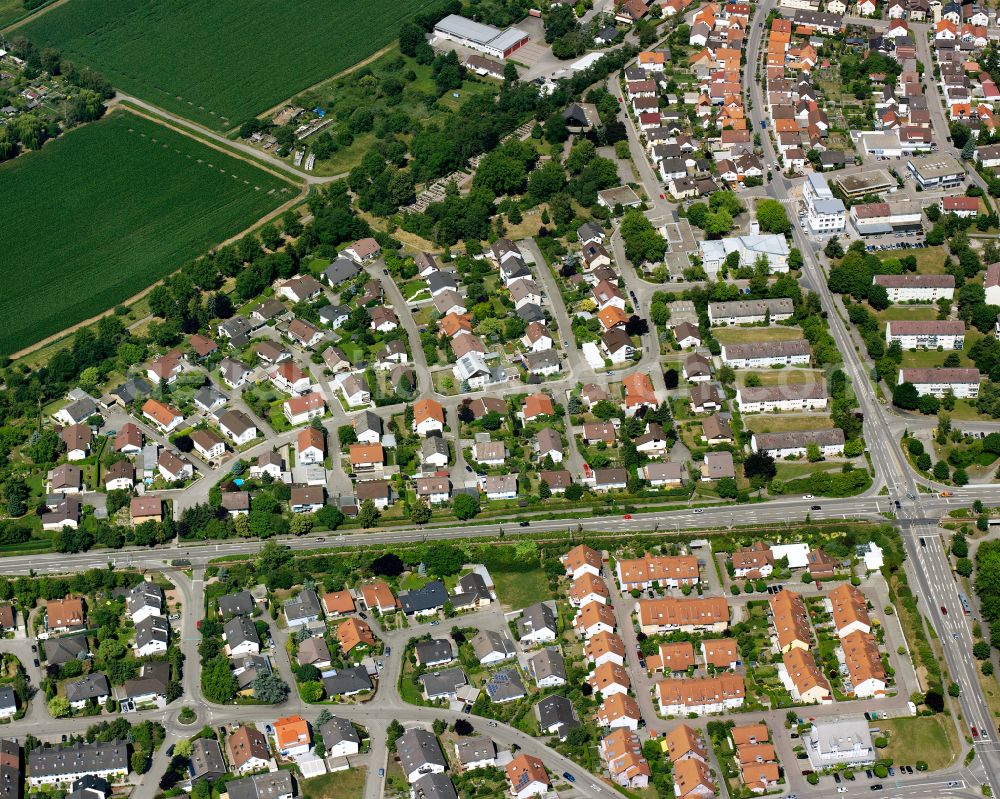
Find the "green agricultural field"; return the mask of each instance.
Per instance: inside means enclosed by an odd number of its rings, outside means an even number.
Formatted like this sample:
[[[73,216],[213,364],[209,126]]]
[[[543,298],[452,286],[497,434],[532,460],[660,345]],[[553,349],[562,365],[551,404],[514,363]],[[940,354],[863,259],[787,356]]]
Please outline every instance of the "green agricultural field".
[[[104,120],[79,128],[0,168],[4,213],[0,218],[0,241],[7,290],[0,299],[0,316],[7,320],[0,336],[0,354],[8,355],[107,309],[127,299],[212,246],[236,234],[298,193],[292,184],[254,166],[131,113],[115,112]]]
[[[17,29],[39,46],[57,46],[67,58],[92,66],[123,91],[215,129],[230,129],[301,91],[353,65],[392,42],[404,21],[429,7],[431,0],[300,0],[291,4],[278,0],[259,0],[250,7],[238,0],[217,0],[209,4],[190,0],[70,0]]]

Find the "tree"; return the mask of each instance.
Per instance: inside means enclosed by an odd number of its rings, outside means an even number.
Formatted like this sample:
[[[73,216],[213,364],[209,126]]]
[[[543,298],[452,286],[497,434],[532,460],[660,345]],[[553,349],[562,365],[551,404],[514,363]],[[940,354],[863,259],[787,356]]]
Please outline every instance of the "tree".
[[[935,479],[939,481],[947,480],[950,474],[950,470],[946,462],[942,461],[938,461],[934,465],[932,473]]]
[[[238,687],[235,678],[230,670],[229,661],[223,654],[213,658],[202,666],[201,680],[203,693],[208,701],[221,704],[230,701],[236,692]]]
[[[927,691],[924,698],[924,703],[928,708],[936,713],[941,713],[944,709],[944,699],[942,694],[938,691],[933,689]]]
[[[4,499],[7,509],[8,516],[17,517],[22,516],[28,511],[28,501],[30,494],[29,490],[24,480],[18,477],[10,477],[4,485]]]
[[[288,685],[276,675],[272,673],[262,673],[254,679],[251,686],[256,700],[270,704],[278,704],[287,698],[289,691]]]
[[[892,400],[893,404],[905,410],[916,410],[919,405],[919,396],[916,388],[911,382],[904,382],[899,384],[893,389]]]
[[[768,199],[757,202],[756,217],[762,231],[770,233],[787,234],[791,232],[791,224],[788,219],[786,211],[779,201]]]
[[[738,489],[737,484],[734,478],[725,477],[718,481],[716,489],[720,497],[725,498],[736,498],[738,494]]]
[[[192,742],[188,739],[181,738],[174,746],[174,757],[188,758],[192,755],[193,746]]]
[[[396,753],[396,743],[399,737],[403,735],[406,729],[403,726],[397,719],[393,719],[389,724],[387,730],[387,737],[386,742],[388,751],[391,753]]]
[[[669,368],[664,373],[664,377],[665,387],[669,390],[676,389],[679,384],[679,375],[677,369]]]
[[[973,644],[972,653],[977,660],[987,660],[990,656],[990,645],[985,641],[978,641]]]
[[[827,243],[824,248],[824,252],[827,257],[831,259],[839,259],[844,257],[844,250],[837,236],[833,236]]]
[[[764,482],[768,482],[776,476],[777,470],[773,457],[763,451],[749,455],[744,463],[744,473],[747,478],[760,477]]]
[[[890,303],[887,290],[883,285],[874,284],[868,287],[868,301],[872,308],[879,311],[884,310],[889,307]]]
[[[459,717],[454,724],[453,729],[456,734],[462,736],[466,736],[471,735],[474,731],[473,725],[465,719]]]
[[[956,563],[956,571],[960,576],[969,577],[973,574],[973,565],[971,560],[967,558],[961,558]]]
[[[948,693],[950,697],[957,698],[960,696],[960,688],[959,684],[955,682],[951,682],[948,687]]]
[[[426,43],[426,38],[423,29],[418,25],[412,22],[408,22],[401,27],[399,37],[399,46],[400,52],[407,56],[412,57],[416,55],[419,46]]]
[[[342,512],[334,506],[330,505],[324,505],[320,510],[315,513],[315,518],[319,525],[330,530],[335,530],[344,522],[345,518]]]
[[[456,574],[460,571],[465,561],[465,552],[452,544],[438,543],[429,546],[424,553],[423,561],[428,573],[438,577],[444,577]]]
[[[321,701],[324,695],[324,689],[322,683],[318,681],[310,681],[301,684],[299,689],[302,700],[308,703],[313,703]]]
[[[68,699],[64,696],[55,696],[48,702],[47,706],[49,714],[54,718],[61,718],[70,715],[70,705]]]
[[[400,557],[394,553],[387,553],[380,556],[373,561],[370,568],[374,575],[392,577],[399,576],[404,571],[404,564]]]
[[[822,454],[817,443],[812,442],[807,445],[807,458],[810,463],[819,462],[822,458]]]
[[[382,515],[372,500],[367,499],[362,502],[357,517],[358,521],[364,529],[368,529],[377,525]]]
[[[640,265],[647,262],[657,262],[662,260],[666,250],[666,241],[656,231],[652,224],[639,209],[629,209],[623,216],[620,228],[620,232],[625,244],[626,257],[635,265]]]
[[[417,499],[409,506],[409,515],[412,522],[419,525],[425,524],[430,520],[432,513],[431,509],[427,503],[421,499]]]
[[[456,517],[460,520],[464,520],[471,519],[480,513],[480,502],[478,498],[467,494],[461,494],[453,499],[453,511]]]

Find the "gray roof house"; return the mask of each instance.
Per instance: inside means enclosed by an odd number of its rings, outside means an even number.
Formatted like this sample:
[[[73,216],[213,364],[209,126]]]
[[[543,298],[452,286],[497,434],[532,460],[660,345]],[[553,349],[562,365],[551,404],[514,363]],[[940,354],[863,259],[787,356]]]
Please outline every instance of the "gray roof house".
[[[38,747],[28,754],[28,786],[69,784],[87,774],[110,779],[128,774],[130,768],[128,743],[122,739],[109,742],[83,743],[78,741],[70,745],[57,745],[50,747]]]
[[[433,639],[418,642],[414,649],[416,661],[419,665],[426,667],[433,667],[451,662],[456,656],[453,642],[449,639]]]
[[[106,676],[102,673],[97,672],[86,675],[79,679],[66,683],[65,688],[66,698],[72,706],[81,706],[89,700],[104,701],[110,694],[110,687]]]
[[[435,580],[426,584],[421,588],[400,593],[398,597],[403,610],[404,614],[409,615],[419,614],[424,615],[436,612],[440,608],[448,601],[448,594],[443,582],[439,580]]]
[[[470,572],[459,579],[452,597],[453,608],[477,607],[490,604],[493,597],[482,576],[476,572]]]
[[[526,691],[518,671],[513,668],[505,668],[494,673],[486,684],[485,689],[492,702],[497,703],[503,703],[520,699],[526,696]]]
[[[540,688],[564,685],[567,680],[565,665],[563,657],[557,648],[546,648],[533,655],[529,661],[529,669],[536,683]]]
[[[143,663],[139,677],[127,681],[123,684],[120,698],[129,699],[138,705],[155,704],[162,707],[166,701],[167,686],[170,680],[170,664],[162,661],[152,661]]]
[[[360,738],[354,725],[347,719],[340,717],[333,716],[320,727],[319,731],[327,752],[344,742],[349,742],[361,746]]]
[[[89,648],[85,634],[55,638],[51,638],[45,641],[44,645],[47,664],[51,666],[61,665],[72,660],[83,659],[89,656]]]
[[[496,751],[496,746],[493,740],[485,736],[476,736],[462,739],[455,744],[455,753],[464,770],[472,769],[487,765],[495,765]]]
[[[222,755],[220,745],[215,739],[199,738],[193,744],[190,762],[190,770],[192,783],[204,779],[214,781],[227,773],[228,769]]]
[[[535,707],[535,712],[538,719],[541,732],[547,734],[555,734],[563,741],[571,730],[580,725],[574,711],[572,703],[567,698],[557,695],[549,695],[538,702]]]
[[[259,652],[261,643],[254,623],[245,617],[240,616],[232,619],[224,625],[223,632],[226,643],[232,653],[254,653]]]
[[[363,665],[336,670],[323,678],[323,685],[329,697],[348,696],[372,689],[372,684],[366,668]]]
[[[309,589],[301,591],[296,597],[285,601],[284,610],[286,621],[289,627],[301,626],[309,622],[320,618],[323,614],[319,598],[315,591]]]
[[[441,699],[451,699],[455,698],[457,690],[461,687],[468,684],[467,677],[461,668],[455,667],[432,673],[426,673],[420,676],[419,681],[428,700],[433,701]]]
[[[555,615],[551,608],[544,603],[537,603],[524,609],[516,625],[520,641],[537,642],[554,640],[557,632],[557,625]]]
[[[135,622],[137,617],[149,615],[160,615],[163,609],[164,601],[164,593],[160,587],[144,579],[126,593],[126,606],[129,614]]]
[[[218,599],[218,608],[224,619],[228,619],[237,616],[248,616],[252,615],[255,605],[253,598],[249,591],[244,590],[237,593],[224,595]]]
[[[169,638],[169,623],[165,618],[158,616],[151,616],[137,623],[135,627],[135,645],[136,653],[141,657],[155,654],[167,651]]]
[[[516,649],[513,641],[505,635],[491,630],[480,630],[471,641],[474,653],[481,663],[486,664],[497,663],[516,656]]]
[[[411,794],[414,799],[458,799],[458,795],[450,778],[443,773],[432,772],[418,778],[411,787]]]
[[[2,686],[0,689],[0,718],[8,718],[13,716],[17,711],[17,698],[11,686]]]
[[[276,771],[252,775],[225,783],[229,799],[292,799],[295,793],[291,772],[287,770]]]
[[[339,257],[323,272],[323,276],[332,287],[335,287],[360,273],[360,267],[349,258]]]
[[[431,731],[420,728],[412,728],[405,731],[399,738],[396,745],[397,751],[403,771],[409,782],[413,783],[420,777],[426,774],[443,772],[447,767],[447,762],[436,737]]]

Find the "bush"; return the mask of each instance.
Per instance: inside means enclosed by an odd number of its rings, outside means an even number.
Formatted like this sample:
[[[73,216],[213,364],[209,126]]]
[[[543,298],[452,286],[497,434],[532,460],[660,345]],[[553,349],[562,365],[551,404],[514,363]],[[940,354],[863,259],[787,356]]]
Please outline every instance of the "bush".
[[[807,775],[807,782],[812,785],[818,784],[819,780],[819,776],[814,772]]]
[[[876,737],[873,741],[875,747],[881,749],[888,747],[889,743],[888,739],[885,737]]]

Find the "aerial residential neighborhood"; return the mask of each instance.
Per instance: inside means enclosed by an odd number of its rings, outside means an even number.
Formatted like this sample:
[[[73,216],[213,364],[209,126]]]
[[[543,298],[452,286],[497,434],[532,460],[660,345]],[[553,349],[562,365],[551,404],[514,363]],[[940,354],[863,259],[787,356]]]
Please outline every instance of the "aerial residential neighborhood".
[[[0,374],[0,784],[11,799],[356,799],[509,797],[735,799],[759,796],[992,797],[1000,787],[1000,173],[1000,15],[992,4],[930,0],[646,0],[320,3],[113,4],[0,2],[0,242],[7,284]]]

